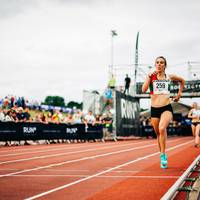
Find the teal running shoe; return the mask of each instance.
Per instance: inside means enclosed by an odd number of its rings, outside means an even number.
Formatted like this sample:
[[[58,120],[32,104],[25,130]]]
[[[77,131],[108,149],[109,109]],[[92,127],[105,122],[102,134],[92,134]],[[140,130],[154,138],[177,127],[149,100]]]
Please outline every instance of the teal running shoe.
[[[168,162],[167,159],[167,155],[165,153],[161,153],[160,156],[160,167],[164,169],[168,168],[167,167]]]

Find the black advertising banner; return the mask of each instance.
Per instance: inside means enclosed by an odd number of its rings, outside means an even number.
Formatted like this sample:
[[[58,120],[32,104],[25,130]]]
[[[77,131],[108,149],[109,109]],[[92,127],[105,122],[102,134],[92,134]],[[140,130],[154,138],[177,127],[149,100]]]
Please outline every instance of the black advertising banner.
[[[103,137],[102,131],[102,127],[103,126],[99,125],[90,126],[88,131],[86,131],[85,126],[85,124],[58,124],[50,123],[46,124],[40,123],[25,123],[21,122],[17,123],[13,122],[0,122],[0,141],[8,141],[33,140],[48,139],[46,140],[53,139],[87,139],[91,137],[92,138],[98,139]]]
[[[16,140],[20,140],[21,136],[20,134],[19,136],[19,125],[17,123],[13,122],[0,122],[0,141],[7,141],[11,138],[14,138]]]
[[[185,86],[183,91],[183,95],[185,93],[200,93],[200,80],[190,80],[192,81],[187,81],[185,82]],[[179,89],[179,84],[176,82],[172,82],[170,85],[170,92],[173,93],[177,93]],[[137,83],[136,88],[137,94],[141,94],[142,92],[141,88],[142,88],[143,83],[139,82],[141,83]]]
[[[139,119],[140,111],[139,100],[131,96],[128,96],[120,92],[116,91],[116,132],[117,136],[128,136],[132,135],[137,136],[139,135]]]

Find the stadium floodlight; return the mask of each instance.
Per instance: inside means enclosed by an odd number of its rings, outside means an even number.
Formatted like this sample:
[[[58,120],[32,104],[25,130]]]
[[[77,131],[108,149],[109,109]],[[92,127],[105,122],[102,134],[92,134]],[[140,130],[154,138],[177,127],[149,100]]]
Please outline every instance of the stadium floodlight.
[[[109,73],[110,77],[113,75],[113,71],[114,61],[114,42],[113,44],[114,39],[113,38],[118,35],[116,31],[117,30],[111,30],[111,60]]]

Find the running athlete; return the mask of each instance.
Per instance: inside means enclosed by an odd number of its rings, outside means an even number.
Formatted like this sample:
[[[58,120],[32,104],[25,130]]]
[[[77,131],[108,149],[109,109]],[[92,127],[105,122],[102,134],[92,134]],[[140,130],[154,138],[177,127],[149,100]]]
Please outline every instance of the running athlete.
[[[166,146],[167,132],[167,128],[169,124],[173,117],[173,112],[170,99],[170,81],[180,82],[180,85],[178,93],[173,99],[174,101],[178,102],[182,94],[182,91],[184,87],[185,80],[182,78],[178,76],[174,75],[167,75],[165,72],[165,68],[166,70],[167,63],[166,59],[162,56],[156,58],[155,62],[155,66],[156,70],[154,72],[150,72],[147,77],[142,87],[142,92],[146,92],[149,87],[150,91],[151,101],[151,123],[157,136],[157,139],[160,152],[160,164],[161,168],[167,168],[168,163],[167,156],[165,152]]]
[[[199,146],[199,142],[200,126],[200,109],[199,111],[198,106],[196,102],[194,102],[192,106],[192,108],[189,112],[188,114],[188,118],[191,118],[192,120],[192,131],[193,135],[195,138],[195,145],[193,146],[197,147]]]

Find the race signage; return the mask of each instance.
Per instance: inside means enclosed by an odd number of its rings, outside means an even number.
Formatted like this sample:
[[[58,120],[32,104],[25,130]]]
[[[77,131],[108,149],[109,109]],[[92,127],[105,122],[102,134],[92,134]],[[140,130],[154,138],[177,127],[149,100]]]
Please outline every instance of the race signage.
[[[115,118],[116,116],[116,122],[115,124],[116,128],[116,132],[117,136],[123,136],[138,135],[139,133],[139,109],[139,100],[131,96],[128,96],[123,93],[116,91],[116,96],[115,94],[116,102],[116,113]]]

